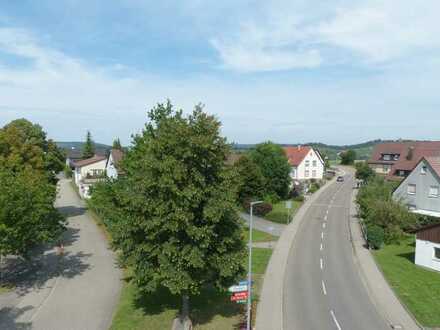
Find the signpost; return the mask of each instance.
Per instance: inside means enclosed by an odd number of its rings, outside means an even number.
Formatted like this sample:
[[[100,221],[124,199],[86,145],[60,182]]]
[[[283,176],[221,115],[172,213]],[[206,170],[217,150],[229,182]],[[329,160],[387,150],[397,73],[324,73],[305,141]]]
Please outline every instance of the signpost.
[[[290,211],[292,208],[292,202],[293,201],[290,200],[286,201],[286,205],[285,206],[287,210],[287,224],[289,224],[290,216]]]
[[[248,288],[247,284],[243,285],[240,284],[240,285],[231,286],[228,290],[228,291],[233,293],[247,291],[248,289]]]

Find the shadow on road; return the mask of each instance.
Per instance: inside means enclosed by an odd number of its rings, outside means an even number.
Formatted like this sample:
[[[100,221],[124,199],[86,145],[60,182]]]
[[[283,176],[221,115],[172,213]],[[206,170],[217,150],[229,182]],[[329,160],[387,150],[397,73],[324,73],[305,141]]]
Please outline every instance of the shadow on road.
[[[8,330],[24,330],[33,328],[31,322],[17,322],[17,319],[24,313],[33,308],[30,306],[22,308],[4,308],[0,310],[0,325],[1,329]]]
[[[63,207],[59,207],[57,208],[59,212],[68,217],[72,217],[84,215],[86,213],[87,209],[88,208],[83,207],[69,206],[65,206]]]

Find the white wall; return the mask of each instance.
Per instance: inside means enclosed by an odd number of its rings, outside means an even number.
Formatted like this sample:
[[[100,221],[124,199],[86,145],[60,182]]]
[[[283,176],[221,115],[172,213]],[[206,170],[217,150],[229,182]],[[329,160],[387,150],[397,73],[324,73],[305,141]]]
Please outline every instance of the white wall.
[[[439,271],[440,271],[440,260],[436,260],[434,257],[434,247],[440,248],[440,244],[438,244],[428,241],[421,240],[417,239],[416,242],[415,263],[418,265]]]
[[[104,160],[88,165],[81,167],[76,167],[75,170],[75,182],[78,186],[80,182],[80,181],[84,179],[87,175],[88,173],[92,174],[94,169],[95,170],[101,170],[104,172],[106,169],[106,165],[107,161],[105,158]]]
[[[108,177],[112,179],[117,179],[118,175],[117,169],[116,168],[114,164],[113,158],[111,153],[110,152],[109,158],[107,164],[106,170],[107,176]]]
[[[315,151],[312,148],[307,155],[299,165],[296,170],[296,177],[293,179],[304,180],[315,179],[319,180],[323,179],[324,173],[324,165],[321,159]],[[310,171],[307,177],[306,175],[306,170]],[[314,161],[316,161],[316,166],[312,166]],[[309,166],[306,166],[307,161],[309,161]]]

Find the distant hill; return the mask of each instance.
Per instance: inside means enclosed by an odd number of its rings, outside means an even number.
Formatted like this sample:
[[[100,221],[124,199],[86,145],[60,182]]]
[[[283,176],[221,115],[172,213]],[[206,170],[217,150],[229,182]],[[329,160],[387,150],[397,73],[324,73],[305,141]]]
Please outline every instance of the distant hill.
[[[319,150],[322,154],[326,156],[331,160],[336,160],[339,153],[345,150],[351,149],[355,150],[357,155],[357,159],[363,159],[361,160],[369,159],[373,149],[375,145],[388,141],[377,139],[379,140],[374,140],[363,143],[350,145],[343,145],[339,146],[337,145],[329,145],[322,143],[316,142],[305,143],[301,145],[308,145],[313,147]],[[253,144],[234,144],[233,147],[235,151],[242,152],[251,149],[256,145]],[[280,144],[283,146],[296,146],[299,144]]]
[[[82,151],[84,143],[85,142],[56,142],[59,148],[63,149],[67,152],[72,151],[70,150]],[[95,145],[96,153],[104,155],[108,153],[108,152],[111,148],[111,146],[103,144],[97,143],[95,143]]]

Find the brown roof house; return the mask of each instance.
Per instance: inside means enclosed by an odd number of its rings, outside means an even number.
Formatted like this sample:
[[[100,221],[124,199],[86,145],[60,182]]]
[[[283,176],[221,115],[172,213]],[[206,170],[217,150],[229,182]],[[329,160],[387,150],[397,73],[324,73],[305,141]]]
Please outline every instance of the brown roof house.
[[[418,265],[438,271],[440,271],[440,223],[439,223],[424,227],[420,229],[416,232],[416,242],[415,263]]]
[[[107,156],[102,156],[96,155],[90,158],[78,161],[74,163],[74,178],[75,184],[79,187],[79,191],[80,195],[84,198],[90,198],[90,186],[102,179],[105,175],[106,166],[107,162]]]
[[[373,170],[378,174],[383,175],[389,180],[397,180],[399,181],[408,176],[423,157],[427,157],[440,156],[440,141],[411,141],[409,142],[389,142],[376,145],[374,149],[371,157],[368,163]]]
[[[108,178],[113,179],[117,179],[119,175],[123,174],[123,172],[121,168],[121,162],[124,156],[124,152],[118,149],[112,149],[108,157],[106,165],[106,173]]]

